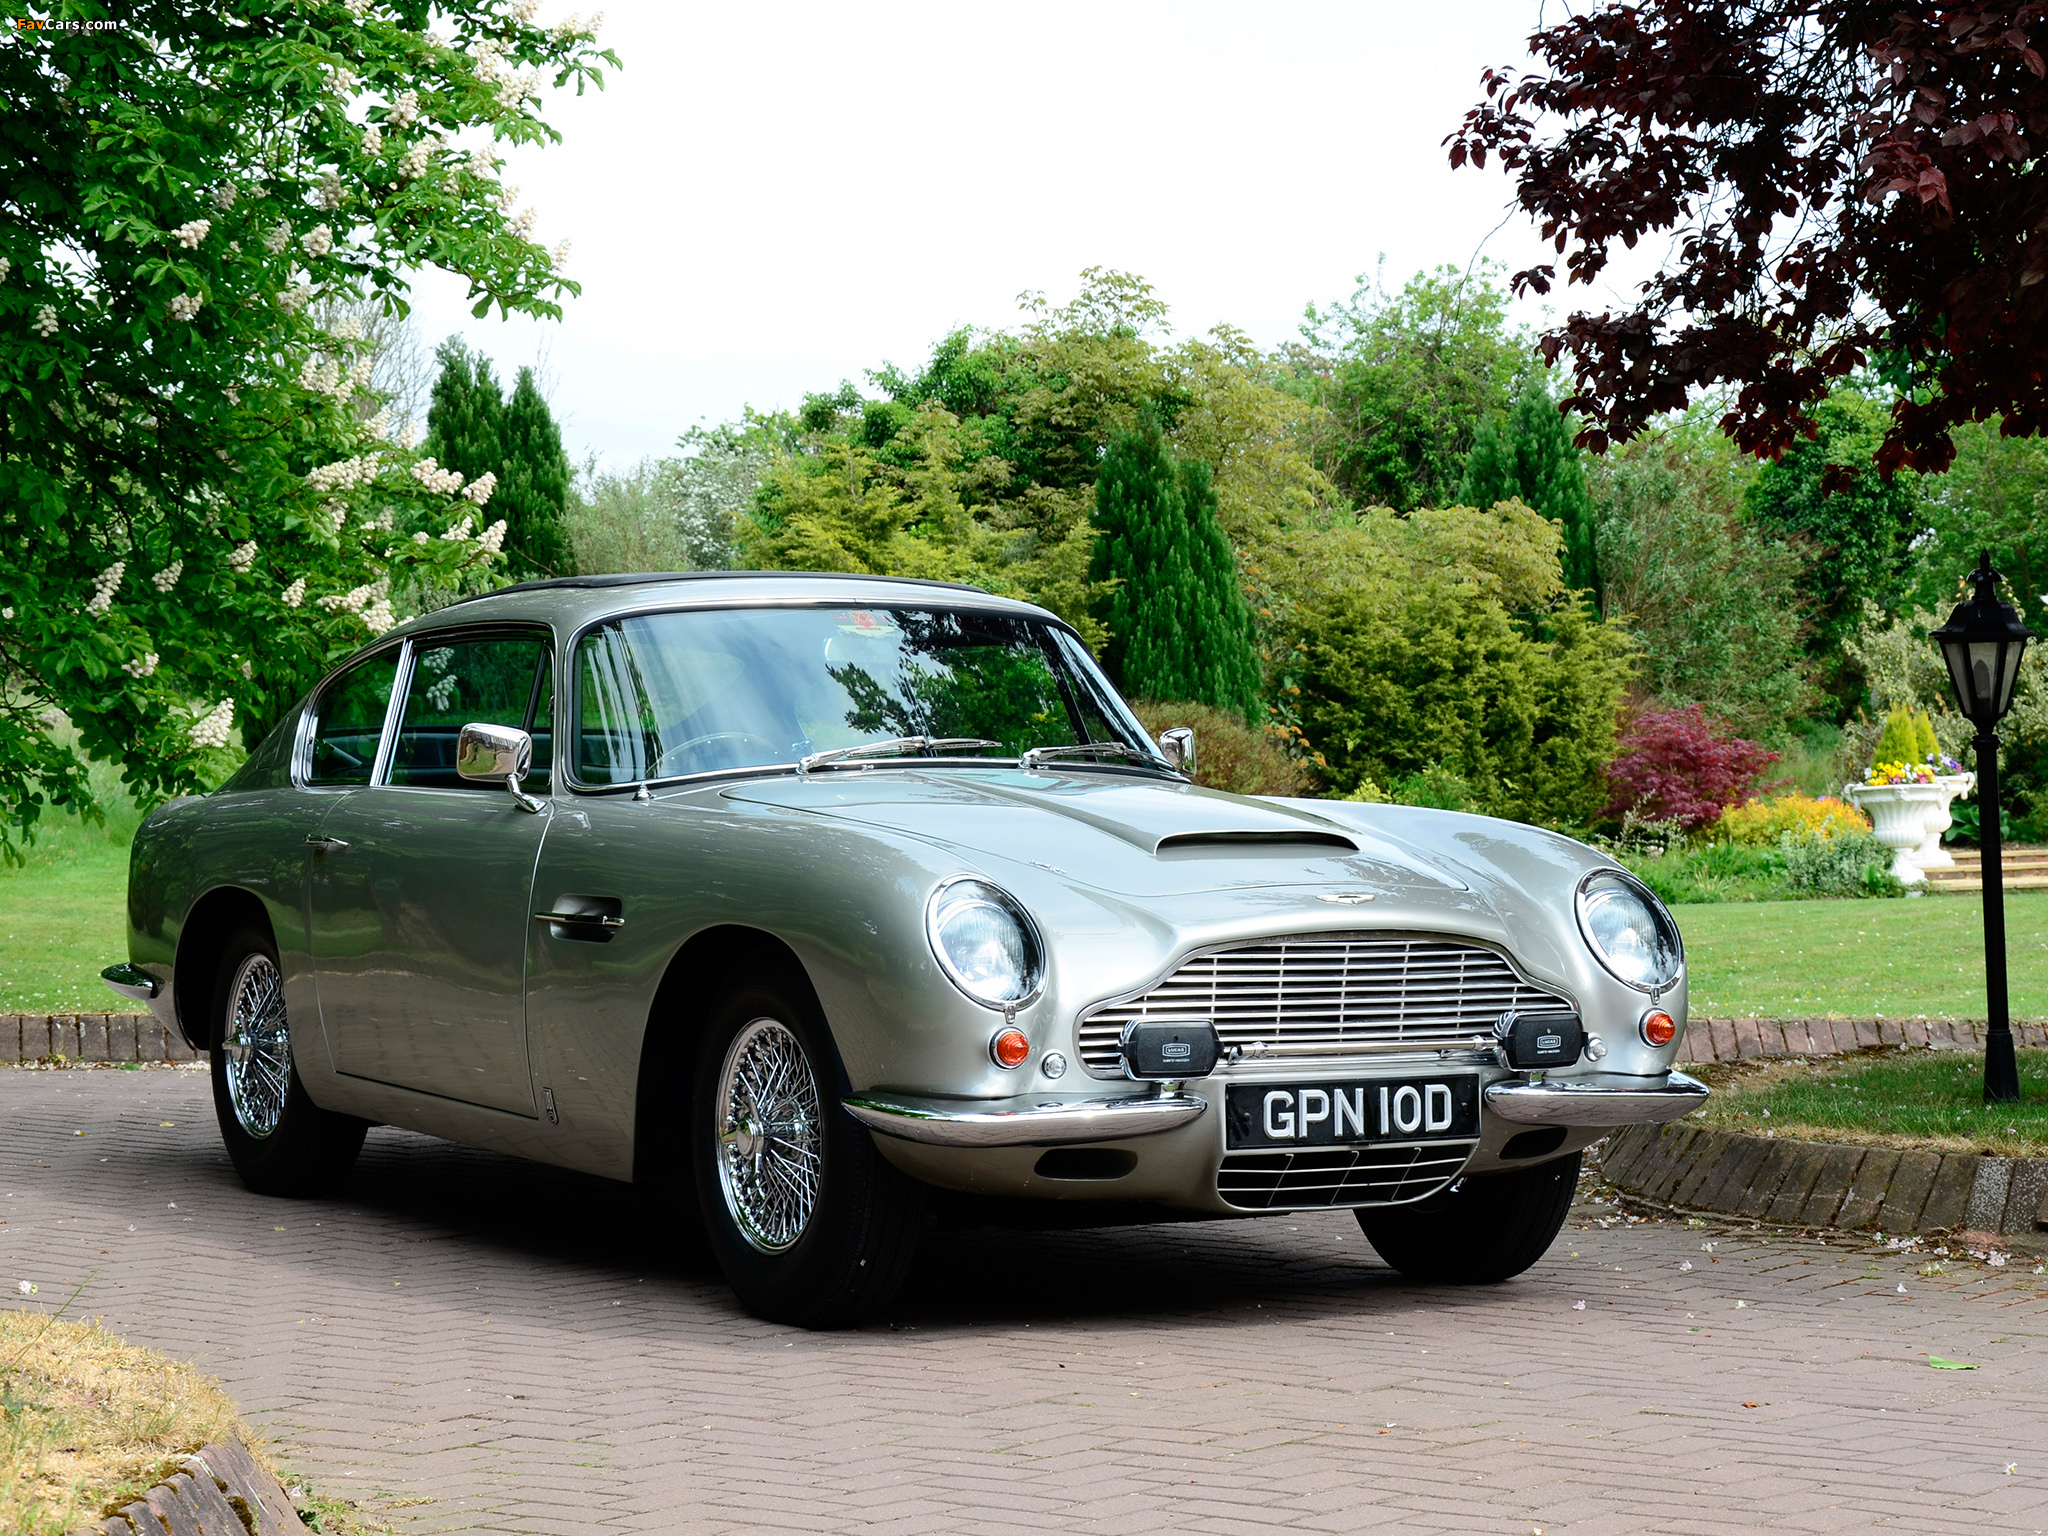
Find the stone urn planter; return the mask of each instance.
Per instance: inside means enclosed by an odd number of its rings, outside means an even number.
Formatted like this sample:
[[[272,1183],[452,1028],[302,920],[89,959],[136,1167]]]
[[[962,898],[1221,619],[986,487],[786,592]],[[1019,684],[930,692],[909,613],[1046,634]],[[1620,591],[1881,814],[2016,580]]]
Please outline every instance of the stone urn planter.
[[[1944,787],[1930,782],[1879,785],[1861,784],[1846,786],[1842,796],[1872,819],[1874,835],[1881,844],[1893,851],[1891,874],[1909,887],[1925,883],[1925,874],[1912,855],[1927,841],[1927,819],[1937,807],[1946,819],[1948,804],[1954,795]]]
[[[1922,870],[1954,867],[1955,860],[1942,845],[1942,836],[1954,824],[1950,808],[1954,799],[1965,798],[1973,791],[1976,775],[1966,770],[1957,774],[1937,775],[1933,782],[1935,787],[1943,789],[1945,793],[1928,811],[1925,824],[1926,836],[1912,855],[1913,862]]]

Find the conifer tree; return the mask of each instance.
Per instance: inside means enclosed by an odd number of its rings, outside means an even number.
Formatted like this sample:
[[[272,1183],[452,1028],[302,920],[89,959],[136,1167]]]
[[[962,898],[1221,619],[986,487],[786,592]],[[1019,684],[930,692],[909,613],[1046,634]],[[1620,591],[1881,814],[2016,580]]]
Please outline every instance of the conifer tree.
[[[1099,534],[1091,566],[1091,580],[1119,582],[1099,613],[1111,634],[1103,659],[1127,695],[1164,701],[1203,703],[1252,719],[1260,681],[1252,641],[1252,620],[1238,581],[1233,555],[1217,518],[1215,493],[1208,465],[1192,461],[1177,464],[1154,419],[1147,417],[1136,431],[1118,435],[1108,447],[1097,478],[1095,524]]]
[[[1521,378],[1513,405],[1506,418],[1492,417],[1477,430],[1457,499],[1463,504],[1483,509],[1513,497],[1562,525],[1564,537],[1561,555],[1565,581],[1570,588],[1598,593],[1599,582],[1595,551],[1592,501],[1569,424],[1558,409],[1545,374],[1531,368]]]
[[[521,368],[501,419],[499,481],[490,506],[508,522],[505,550],[510,571],[516,576],[552,576],[574,574],[575,560],[564,525],[572,471],[557,425],[530,368]]]
[[[502,452],[503,397],[487,357],[469,352],[459,336],[451,336],[435,351],[440,368],[431,393],[424,451],[445,468],[457,471],[471,481],[488,472],[503,477]]]

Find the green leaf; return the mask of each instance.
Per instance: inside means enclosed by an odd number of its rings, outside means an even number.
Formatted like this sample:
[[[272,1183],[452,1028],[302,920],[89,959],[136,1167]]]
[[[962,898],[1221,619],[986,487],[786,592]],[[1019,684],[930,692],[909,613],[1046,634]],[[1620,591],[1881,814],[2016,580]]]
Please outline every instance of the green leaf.
[[[1929,1355],[1928,1362],[1931,1368],[1947,1370],[1974,1370],[1980,1368],[1977,1364],[1965,1362],[1944,1357]]]

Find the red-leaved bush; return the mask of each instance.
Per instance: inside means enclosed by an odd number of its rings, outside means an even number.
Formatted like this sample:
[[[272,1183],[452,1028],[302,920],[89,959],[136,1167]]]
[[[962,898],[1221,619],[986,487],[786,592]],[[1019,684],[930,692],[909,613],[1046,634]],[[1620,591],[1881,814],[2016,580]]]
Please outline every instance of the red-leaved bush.
[[[1617,818],[1632,811],[1638,818],[1677,822],[1689,834],[1756,792],[1767,769],[1780,757],[1755,742],[1721,733],[1697,703],[1682,709],[1639,708],[1622,725],[1617,755],[1606,770],[1615,795],[1604,814]]]

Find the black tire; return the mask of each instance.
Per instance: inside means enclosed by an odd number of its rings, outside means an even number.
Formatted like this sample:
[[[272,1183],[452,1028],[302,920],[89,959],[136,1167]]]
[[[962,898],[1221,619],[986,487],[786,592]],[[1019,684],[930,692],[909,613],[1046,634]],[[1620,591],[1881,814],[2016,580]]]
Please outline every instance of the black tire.
[[[924,1187],[896,1170],[877,1152],[870,1134],[842,1109],[845,1075],[810,987],[802,977],[777,968],[729,985],[712,1006],[701,1041],[691,1098],[691,1156],[707,1242],[729,1284],[747,1310],[767,1320],[814,1329],[849,1327],[873,1315],[894,1297],[909,1270],[922,1217]],[[811,1090],[806,1099],[800,1078],[772,1074],[771,1067],[788,1068],[792,1046],[800,1052]],[[764,1106],[748,1089],[770,1081],[777,1096]],[[738,1117],[728,1146],[725,1108],[729,1098]],[[810,1169],[809,1194],[794,1173]]]
[[[1452,1189],[1413,1205],[1357,1210],[1357,1220],[1368,1241],[1386,1262],[1412,1280],[1429,1284],[1495,1284],[1521,1274],[1546,1253],[1567,1218],[1582,1162],[1577,1152],[1530,1168],[1466,1179]]]
[[[214,1010],[209,1029],[210,1065],[215,1108],[226,1150],[241,1180],[253,1192],[277,1196],[306,1196],[330,1192],[346,1178],[360,1151],[369,1122],[320,1109],[309,1097],[292,1058],[291,1021],[285,1016],[277,949],[268,931],[248,927],[232,936],[222,953],[213,988]],[[238,1006],[243,1033],[237,1040]]]

